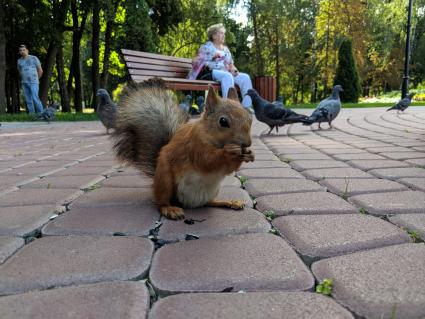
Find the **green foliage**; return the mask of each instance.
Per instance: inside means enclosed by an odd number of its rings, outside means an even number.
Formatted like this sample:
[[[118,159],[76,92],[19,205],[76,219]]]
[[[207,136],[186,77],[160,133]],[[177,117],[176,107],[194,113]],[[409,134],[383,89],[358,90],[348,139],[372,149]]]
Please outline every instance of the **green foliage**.
[[[422,242],[422,240],[419,234],[416,230],[408,229],[407,228],[407,232],[412,239],[415,243]]]
[[[344,90],[341,97],[342,102],[352,102],[357,103],[360,96],[361,90],[358,73],[352,50],[352,41],[349,39],[344,39],[341,44],[338,55],[338,65],[334,81],[334,85],[341,84]]]
[[[316,292],[325,295],[329,295],[332,293],[333,285],[333,280],[331,279],[324,279],[323,281],[316,286]]]
[[[267,220],[271,221],[277,217],[276,213],[275,212],[271,210],[268,210],[263,213],[265,216]]]

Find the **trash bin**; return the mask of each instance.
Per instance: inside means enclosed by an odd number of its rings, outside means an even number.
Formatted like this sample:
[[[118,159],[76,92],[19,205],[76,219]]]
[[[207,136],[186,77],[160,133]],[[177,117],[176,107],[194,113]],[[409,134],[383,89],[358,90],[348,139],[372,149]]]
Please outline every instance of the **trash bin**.
[[[258,76],[254,78],[254,87],[259,94],[260,96],[269,101],[272,102],[276,100],[276,77],[272,76]]]

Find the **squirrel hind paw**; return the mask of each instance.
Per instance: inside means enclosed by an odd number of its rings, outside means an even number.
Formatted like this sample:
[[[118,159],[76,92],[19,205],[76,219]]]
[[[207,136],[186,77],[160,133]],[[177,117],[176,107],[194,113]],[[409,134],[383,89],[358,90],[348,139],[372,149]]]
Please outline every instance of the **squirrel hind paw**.
[[[169,219],[176,220],[184,219],[185,217],[184,213],[182,208],[174,206],[161,206],[159,209],[161,214],[165,217]]]

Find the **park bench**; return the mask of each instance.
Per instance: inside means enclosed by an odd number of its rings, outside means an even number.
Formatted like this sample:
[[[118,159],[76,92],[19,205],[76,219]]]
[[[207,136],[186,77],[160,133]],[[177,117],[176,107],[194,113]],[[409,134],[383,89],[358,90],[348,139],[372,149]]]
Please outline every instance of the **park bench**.
[[[215,89],[219,89],[220,85],[218,82],[202,80],[193,80],[185,79],[192,67],[191,63],[191,59],[163,55],[144,52],[125,49],[122,49],[121,51],[132,81],[136,82],[142,82],[156,76],[156,77],[160,77],[164,80],[167,87],[174,90],[188,90],[199,91],[208,90],[208,85],[212,84]]]

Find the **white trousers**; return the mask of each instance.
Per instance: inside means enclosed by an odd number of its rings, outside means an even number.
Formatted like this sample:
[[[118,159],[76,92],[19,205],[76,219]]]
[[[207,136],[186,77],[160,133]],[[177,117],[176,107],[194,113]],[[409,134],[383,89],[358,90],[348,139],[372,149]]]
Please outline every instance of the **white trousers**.
[[[213,80],[220,82],[223,97],[227,97],[229,89],[235,85],[235,82],[239,86],[242,96],[242,105],[246,108],[252,106],[252,101],[250,96],[246,95],[247,91],[252,88],[252,83],[250,78],[248,74],[244,73],[239,73],[235,78],[231,73],[227,71],[217,70],[214,69],[212,72],[212,76]]]

